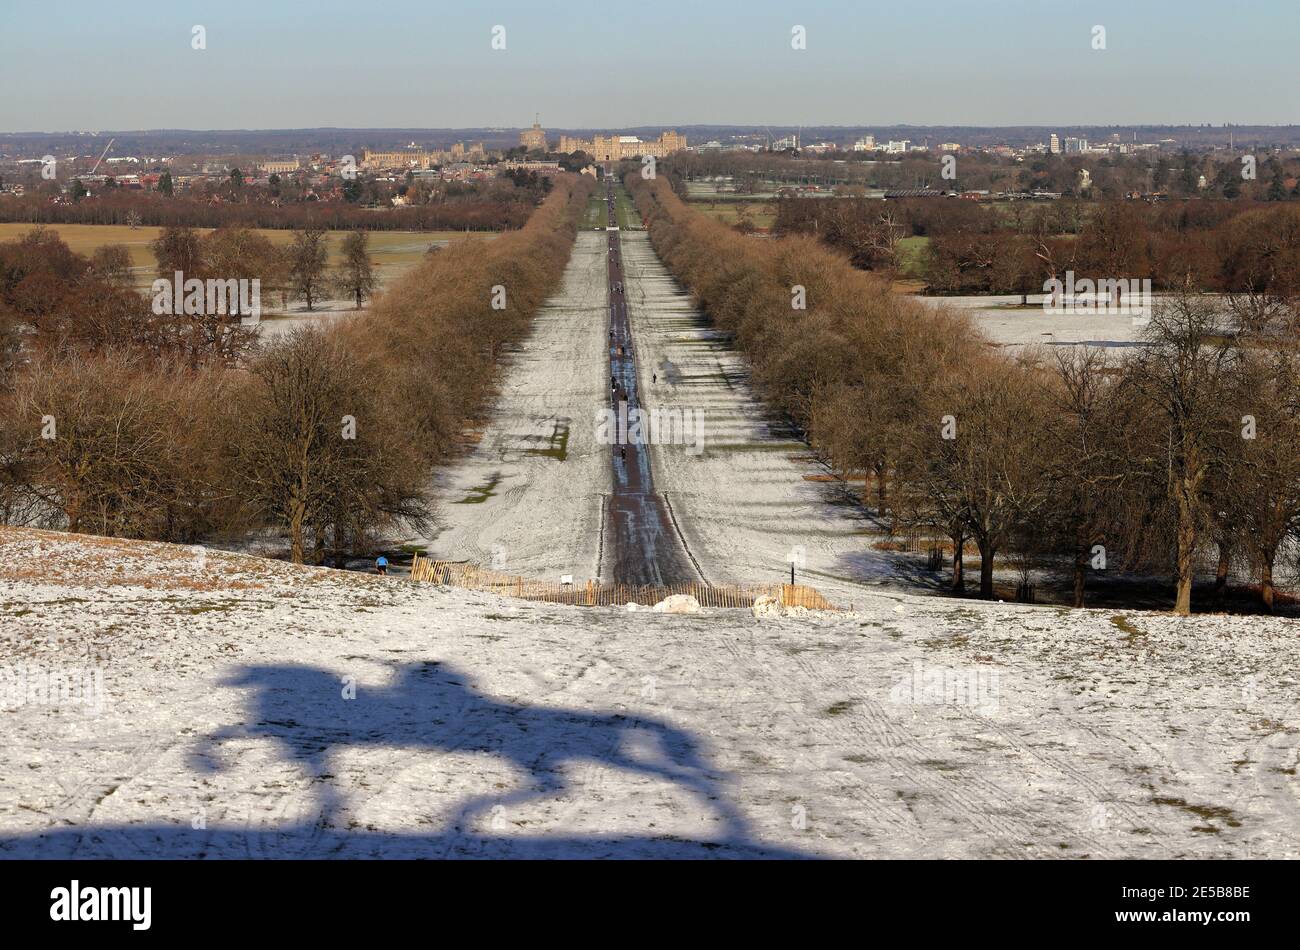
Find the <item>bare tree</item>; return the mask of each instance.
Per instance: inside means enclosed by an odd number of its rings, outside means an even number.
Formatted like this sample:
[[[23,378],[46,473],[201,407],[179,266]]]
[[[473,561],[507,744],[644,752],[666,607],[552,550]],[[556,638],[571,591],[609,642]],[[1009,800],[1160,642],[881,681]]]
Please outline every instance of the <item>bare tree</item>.
[[[1217,307],[1211,299],[1185,291],[1158,302],[1144,335],[1145,343],[1128,366],[1128,379],[1149,405],[1158,420],[1162,444],[1150,445],[1140,460],[1149,477],[1163,479],[1175,526],[1174,566],[1176,581],[1175,613],[1189,615],[1197,545],[1209,521],[1211,503],[1206,495],[1213,467],[1220,462],[1229,421],[1224,411],[1232,372],[1240,353],[1234,339],[1225,332]]]
[[[419,520],[425,513],[419,453],[408,426],[396,430],[397,421],[375,404],[373,383],[339,335],[312,328],[298,328],[264,347],[250,367],[254,381],[247,394],[246,423],[239,445],[239,476],[250,500],[268,521],[288,529],[292,562],[303,563],[309,537],[320,554],[325,533],[332,526],[340,538],[344,532],[356,535],[394,517]]]
[[[352,231],[344,237],[342,248],[342,259],[335,276],[336,285],[342,293],[355,297],[355,309],[361,309],[363,301],[371,295],[376,284],[373,267],[369,254],[369,240],[368,233],[364,231]]]
[[[288,279],[291,292],[297,297],[305,299],[308,311],[312,310],[325,282],[325,271],[327,260],[326,232],[318,227],[293,231],[289,252]]]
[[[1106,544],[1116,525],[1113,491],[1129,471],[1112,438],[1117,419],[1111,399],[1114,384],[1102,350],[1076,347],[1054,353],[1055,384],[1051,389],[1053,419],[1048,429],[1048,501],[1044,509],[1044,519],[1057,534],[1057,546],[1064,548],[1071,564],[1072,600],[1074,607],[1084,607],[1087,574],[1097,555],[1107,558]]]
[[[104,282],[118,287],[129,288],[133,281],[131,260],[128,248],[121,244],[108,244],[96,248],[91,257],[92,272],[96,278]]]

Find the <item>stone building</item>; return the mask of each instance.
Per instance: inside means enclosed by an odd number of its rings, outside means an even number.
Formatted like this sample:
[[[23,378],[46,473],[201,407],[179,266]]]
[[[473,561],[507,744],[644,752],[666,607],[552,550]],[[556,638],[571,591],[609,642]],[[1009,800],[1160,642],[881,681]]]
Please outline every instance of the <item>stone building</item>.
[[[383,152],[366,149],[363,153],[362,167],[372,170],[398,168],[413,168],[426,169],[440,163],[442,153],[428,151],[421,149],[405,149],[398,151]]]
[[[258,167],[261,173],[268,176],[272,174],[282,175],[295,173],[301,168],[298,159],[292,160],[272,160],[259,163]]]
[[[560,136],[559,152],[570,153],[581,151],[590,154],[598,162],[616,161],[649,155],[658,158],[665,157],[673,152],[684,150],[687,145],[685,136],[675,131],[664,131],[657,140],[643,141],[636,136],[595,135],[590,141],[569,136]]]
[[[547,146],[546,134],[536,119],[531,128],[520,133],[520,145],[527,150],[546,150]]]

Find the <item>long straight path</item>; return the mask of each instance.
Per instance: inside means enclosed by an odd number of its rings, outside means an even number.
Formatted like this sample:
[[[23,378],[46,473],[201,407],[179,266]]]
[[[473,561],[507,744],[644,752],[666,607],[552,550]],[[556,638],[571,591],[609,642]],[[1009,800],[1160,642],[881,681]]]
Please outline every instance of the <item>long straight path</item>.
[[[536,313],[529,336],[503,360],[498,396],[474,449],[435,475],[436,529],[428,535],[395,539],[427,550],[430,556],[555,582],[567,574],[579,581],[600,576],[602,508],[610,488],[608,447],[596,441],[593,417],[608,392],[608,363],[604,324],[607,311],[605,232],[589,230],[579,232],[558,292]]]
[[[634,585],[687,583],[701,579],[691,564],[674,527],[664,499],[655,492],[649,447],[627,437],[628,421],[641,406],[633,339],[628,317],[621,250],[621,235],[617,223],[614,188],[606,177],[608,266],[609,363],[610,369],[609,399],[616,423],[611,432],[612,489],[606,510],[604,579]]]

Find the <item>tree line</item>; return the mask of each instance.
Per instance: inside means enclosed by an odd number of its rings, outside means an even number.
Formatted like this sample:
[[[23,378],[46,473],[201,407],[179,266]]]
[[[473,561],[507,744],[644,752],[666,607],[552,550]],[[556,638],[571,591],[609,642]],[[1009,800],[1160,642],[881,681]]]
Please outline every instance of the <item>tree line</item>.
[[[450,197],[443,201],[402,207],[367,208],[341,201],[306,201],[297,203],[223,201],[213,196],[189,195],[173,197],[152,193],[114,189],[97,192],[91,200],[55,203],[39,192],[0,201],[0,221],[39,224],[86,224],[136,226],[239,227],[271,229],[317,227],[333,230],[446,230],[497,231],[522,228],[537,204],[533,190],[514,188],[489,192],[472,189],[469,194]]]
[[[526,333],[535,309],[557,286],[591,183],[566,175],[523,227],[490,243],[454,244],[427,258],[367,312],[325,327],[308,327],[260,340],[235,333],[229,320],[189,314],[154,314],[143,296],[108,279],[97,267],[46,232],[0,246],[0,340],[8,357],[0,383],[0,518],[6,523],[183,543],[269,531],[287,536],[292,561],[318,563],[371,545],[377,533],[392,526],[420,527],[430,518],[429,468],[458,451],[462,426],[486,405],[503,348]],[[258,236],[231,232],[221,238],[164,242],[158,265],[210,267],[225,253],[248,263]],[[492,307],[498,285],[506,287],[504,310]],[[53,293],[37,310],[38,286]]]
[[[1149,279],[1156,290],[1191,286],[1203,291],[1260,292],[1294,280],[1300,260],[1300,206],[1294,204],[1185,202],[1151,204],[1133,201],[1016,203],[1007,208],[954,199],[903,200],[899,202],[864,199],[784,199],[778,202],[775,234],[811,234],[844,252],[858,268],[894,274],[901,268],[901,238],[927,236],[920,272],[930,292],[942,294],[1041,294],[1045,283],[1073,272],[1077,278]]]
[[[1217,565],[1209,602],[1222,604],[1231,571],[1249,572],[1263,609],[1276,607],[1275,573],[1281,560],[1294,565],[1300,528],[1300,316],[1291,284],[1267,269],[1263,256],[1243,257],[1241,266],[1273,277],[1226,296],[1208,295],[1187,284],[1160,300],[1143,332],[1142,345],[1126,352],[1083,347],[1009,355],[990,346],[961,316],[891,293],[886,280],[853,267],[847,256],[806,235],[755,241],[689,208],[663,179],[647,182],[632,174],[627,180],[657,251],[717,326],[728,333],[750,362],[757,390],[774,408],[790,417],[842,476],[864,482],[863,498],[893,530],[912,529],[943,540],[953,589],[965,591],[964,550],[972,542],[980,556],[979,594],[993,598],[995,563],[1014,569],[1024,588],[1041,572],[1061,580],[1075,606],[1084,605],[1090,584],[1119,572],[1171,579],[1175,611],[1190,613],[1194,580],[1201,564]],[[793,288],[802,288],[806,310],[792,306]]]
[[[1116,200],[1133,193],[1160,193],[1175,198],[1277,201],[1300,199],[1300,157],[1263,147],[1246,155],[1239,151],[1218,153],[1186,150],[1132,153],[1081,153],[1014,156],[985,151],[944,152],[938,149],[898,154],[846,151],[810,154],[705,151],[675,154],[666,164],[666,171],[674,180],[724,176],[740,194],[773,190],[774,183],[816,185],[841,196],[863,196],[868,188],[894,189],[931,188],[944,191],[985,190],[1001,192],[1049,191],[1080,200]],[[943,156],[952,155],[956,160],[948,177],[943,176]]]

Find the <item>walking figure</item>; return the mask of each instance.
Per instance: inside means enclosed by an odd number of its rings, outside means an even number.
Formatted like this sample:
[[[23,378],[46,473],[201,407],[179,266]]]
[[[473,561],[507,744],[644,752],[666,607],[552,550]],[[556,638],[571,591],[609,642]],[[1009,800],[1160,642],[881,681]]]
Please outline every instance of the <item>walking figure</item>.
[[[388,560],[383,556],[379,556],[376,561],[376,570],[378,574],[383,575],[387,574]]]

